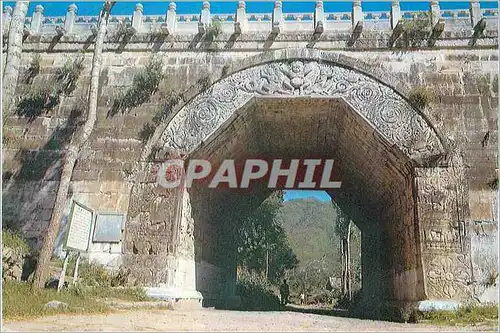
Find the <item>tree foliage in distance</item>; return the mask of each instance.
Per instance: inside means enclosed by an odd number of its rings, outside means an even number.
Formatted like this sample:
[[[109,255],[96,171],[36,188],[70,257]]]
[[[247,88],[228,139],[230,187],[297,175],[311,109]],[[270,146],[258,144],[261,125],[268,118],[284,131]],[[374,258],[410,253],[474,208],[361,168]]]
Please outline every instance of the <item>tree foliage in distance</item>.
[[[298,260],[288,243],[287,237],[283,228],[276,218],[277,214],[283,203],[283,192],[275,192],[268,198],[249,216],[243,221],[241,226],[238,231],[237,241],[238,257],[238,264],[252,271],[267,274],[268,279],[275,282],[279,280],[284,274],[286,270],[295,268],[298,264]]]

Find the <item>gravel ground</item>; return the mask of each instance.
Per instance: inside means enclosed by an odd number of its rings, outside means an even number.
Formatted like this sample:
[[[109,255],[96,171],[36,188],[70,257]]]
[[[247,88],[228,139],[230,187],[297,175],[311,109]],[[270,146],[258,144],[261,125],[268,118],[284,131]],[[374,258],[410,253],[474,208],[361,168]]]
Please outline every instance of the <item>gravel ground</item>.
[[[284,311],[276,312],[257,312],[227,311],[211,309],[205,309],[190,311],[156,309],[154,310],[119,310],[113,313],[98,315],[59,315],[35,319],[28,321],[5,322],[1,331],[456,331],[485,330],[486,327],[470,327],[466,328],[435,326],[420,324],[406,324],[319,315]]]

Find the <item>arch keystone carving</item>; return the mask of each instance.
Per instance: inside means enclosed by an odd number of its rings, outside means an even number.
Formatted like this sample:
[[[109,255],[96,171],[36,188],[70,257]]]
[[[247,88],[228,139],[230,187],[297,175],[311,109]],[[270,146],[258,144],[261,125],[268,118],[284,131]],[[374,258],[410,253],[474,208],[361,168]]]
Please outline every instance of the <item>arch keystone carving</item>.
[[[370,77],[357,71],[338,66],[331,62],[314,60],[295,59],[293,60],[280,60],[244,69],[221,80],[186,104],[175,116],[167,126],[160,140],[160,144],[188,154],[204,141],[236,111],[254,97],[265,96],[284,96],[292,98],[298,96],[342,98],[365,119],[390,143],[397,147],[418,164],[424,164],[445,154],[445,149],[437,133],[421,114],[393,89]]]

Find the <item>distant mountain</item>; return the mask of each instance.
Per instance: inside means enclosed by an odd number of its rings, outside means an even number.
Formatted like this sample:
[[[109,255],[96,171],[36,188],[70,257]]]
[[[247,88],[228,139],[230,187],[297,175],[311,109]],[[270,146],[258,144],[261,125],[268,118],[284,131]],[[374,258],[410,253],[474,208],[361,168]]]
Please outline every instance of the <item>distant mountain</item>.
[[[330,202],[319,201],[315,199],[309,198],[285,201],[282,208],[279,213],[278,217],[287,235],[291,247],[299,260],[299,266],[303,267],[315,260],[321,259],[325,254],[325,259],[326,265],[331,273],[337,273],[341,271],[341,264],[339,248],[339,239],[334,230],[334,225],[337,213],[333,206]]]

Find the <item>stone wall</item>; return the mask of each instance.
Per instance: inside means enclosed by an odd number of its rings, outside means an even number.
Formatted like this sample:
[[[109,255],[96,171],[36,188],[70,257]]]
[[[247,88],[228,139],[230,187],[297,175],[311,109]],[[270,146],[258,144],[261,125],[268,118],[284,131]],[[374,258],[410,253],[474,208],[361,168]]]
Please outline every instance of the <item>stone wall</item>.
[[[316,50],[303,48],[311,43],[304,33],[288,33],[269,43],[257,33],[228,45],[229,36],[223,35],[209,46],[201,42],[187,43],[195,36],[187,35],[159,45],[137,37],[129,44],[118,47],[117,43],[108,42],[105,47],[98,105],[98,120],[89,143],[82,152],[74,171],[71,196],[97,211],[126,213],[127,219],[123,248],[123,261],[132,268],[139,281],[148,284],[163,284],[168,278],[168,255],[173,253],[175,228],[177,224],[175,202],[178,195],[175,191],[157,193],[153,181],[138,183],[143,180],[153,178],[148,167],[143,167],[148,153],[139,135],[145,124],[150,123],[172,90],[183,93],[181,100],[173,110],[172,115],[197,94],[233,71],[276,60],[291,58],[310,58]],[[464,47],[470,40],[469,32],[450,32],[450,39],[441,41],[436,47],[408,50],[386,48],[391,32],[366,34],[353,48],[345,48],[348,38],[340,32],[330,32],[315,46],[324,48],[342,66],[364,72],[386,83],[407,98],[414,86],[427,86],[435,95],[433,101],[423,112],[453,152],[459,154],[464,172],[464,212],[450,218],[470,225],[470,221],[490,221],[493,225],[497,224],[494,205],[497,155],[498,65],[497,34],[489,29],[486,38],[480,40],[475,49]],[[35,247],[39,247],[42,233],[47,227],[57,187],[63,149],[72,137],[74,122],[68,122],[72,113],[85,112],[85,97],[88,92],[91,52],[84,53],[84,70],[74,91],[68,96],[63,96],[57,106],[32,120],[15,116],[6,116],[4,129],[3,192],[4,224],[20,228]],[[36,87],[48,84],[56,71],[87,46],[75,42],[83,37],[66,36],[53,46],[48,38],[29,37],[25,42],[17,94],[20,102]],[[162,59],[166,78],[148,102],[125,112],[110,116],[114,101],[131,85],[134,75],[145,66],[152,55]],[[31,83],[26,83],[23,77],[35,53],[40,55],[41,70]],[[413,277],[401,277],[401,285]],[[170,115],[157,132],[171,120]],[[413,274],[414,267],[409,267],[408,274]],[[92,247],[97,252],[106,251]],[[431,200],[430,205],[440,204]]]

